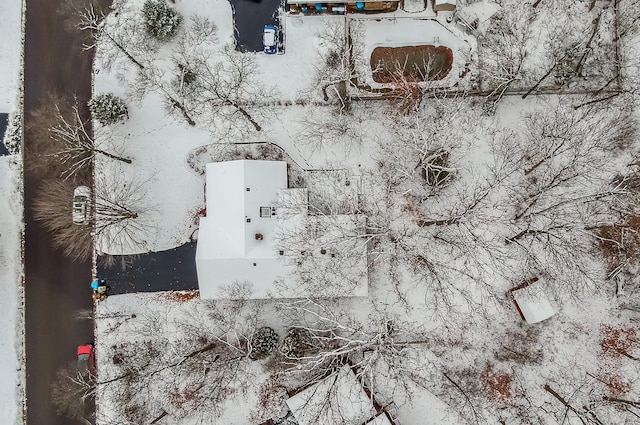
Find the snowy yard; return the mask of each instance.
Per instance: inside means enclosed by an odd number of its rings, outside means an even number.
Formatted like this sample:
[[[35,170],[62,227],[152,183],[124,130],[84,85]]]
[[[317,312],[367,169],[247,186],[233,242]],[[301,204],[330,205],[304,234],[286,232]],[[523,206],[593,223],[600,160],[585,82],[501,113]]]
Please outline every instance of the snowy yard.
[[[625,90],[604,100],[580,92],[568,93],[569,87],[599,89],[612,64],[595,56],[611,47],[611,9],[602,1],[591,11],[587,2],[543,1],[534,9],[530,3],[504,1],[500,16],[476,22],[474,30],[420,18],[422,12],[356,16],[284,16],[285,54],[240,53],[233,50],[231,9],[225,0],[179,0],[174,7],[184,18],[175,37],[163,43],[143,36],[140,13],[142,0],[118,1],[119,13],[108,16],[106,25],[128,52],[101,38],[96,62],[95,94],[111,92],[125,101],[129,112],[123,122],[96,126],[96,141],[102,149],[132,159],[130,164],[103,156],[96,158],[96,191],[114,181],[136,190],[135,218],[96,237],[99,253],[132,254],[173,248],[197,237],[198,219],[205,212],[204,163],[253,157],[258,143],[278,145],[289,162],[290,183],[309,189],[310,208],[345,257],[364,247],[367,253],[368,296],[319,299],[202,300],[197,292],[116,295],[97,305],[97,423],[106,425],[124,423],[220,423],[229,424],[294,423],[284,400],[305,386],[325,380],[348,363],[373,403],[399,425],[483,423],[534,424],[579,424],[596,417],[602,423],[637,424],[640,391],[637,280],[638,154],[634,90]],[[367,60],[375,47],[439,43],[459,53],[450,77],[457,80],[471,56],[469,79],[475,73],[489,96],[439,92],[433,87],[405,85],[373,101],[357,97],[352,77],[371,73]],[[523,322],[508,291],[539,279],[557,314],[535,325]],[[296,276],[306,283],[322,282],[338,292],[343,282],[308,266],[314,254],[313,236],[281,241],[300,254]],[[508,90],[526,89],[542,78],[551,65],[557,73],[543,83],[560,94],[523,97]],[[367,224],[361,232],[342,232],[337,215],[347,212]],[[322,412],[340,412],[343,405],[328,396]],[[558,35],[564,26],[571,43]],[[434,16],[428,7],[422,18]]]
[[[0,423],[14,425],[23,423],[23,415],[25,391],[24,346],[22,239],[23,230],[22,207],[22,161],[19,155],[0,156],[0,192],[2,196],[0,203],[0,268],[3,272],[0,278],[0,326]],[[0,3],[0,113],[9,113],[11,120],[21,108],[20,97],[20,87],[22,48],[22,2],[18,0],[7,0]],[[7,133],[7,143],[13,127],[10,123]]]

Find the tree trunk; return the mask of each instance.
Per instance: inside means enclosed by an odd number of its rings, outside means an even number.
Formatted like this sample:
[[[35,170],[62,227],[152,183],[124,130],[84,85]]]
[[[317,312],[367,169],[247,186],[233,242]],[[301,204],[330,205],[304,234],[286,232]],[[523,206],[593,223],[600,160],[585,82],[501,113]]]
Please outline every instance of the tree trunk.
[[[105,151],[98,149],[94,149],[94,152],[99,153],[113,159],[129,164],[133,163],[131,159],[115,155]]]
[[[138,61],[120,44],[109,34],[105,32],[104,33],[110,41],[112,41],[117,48],[123,52],[128,59],[129,59],[136,65],[141,69],[142,69],[146,68]]]
[[[238,110],[243,116],[249,120],[256,130],[257,131],[261,131],[262,129],[260,125],[256,122],[248,112],[237,103],[228,99],[224,99],[225,103],[232,106]]]
[[[171,96],[169,94],[168,97],[174,107],[180,110],[183,116],[190,126],[196,126],[196,122],[191,118],[183,104]]]

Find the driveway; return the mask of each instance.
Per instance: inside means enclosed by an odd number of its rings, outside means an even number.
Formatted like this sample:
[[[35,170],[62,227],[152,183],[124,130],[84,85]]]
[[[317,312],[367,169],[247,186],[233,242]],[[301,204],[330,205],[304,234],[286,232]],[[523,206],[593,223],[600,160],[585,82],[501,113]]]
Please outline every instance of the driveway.
[[[134,292],[151,292],[173,290],[185,290],[198,289],[195,261],[196,243],[192,242],[170,250],[158,252],[127,256],[112,256],[113,266],[107,268],[104,255],[98,258],[98,277],[107,280],[110,288],[109,294],[118,294]]]
[[[236,30],[237,49],[245,51],[263,51],[262,37],[264,25],[271,24],[278,24],[278,22],[274,17],[277,13],[278,9],[285,0],[229,0],[234,10],[234,18]]]

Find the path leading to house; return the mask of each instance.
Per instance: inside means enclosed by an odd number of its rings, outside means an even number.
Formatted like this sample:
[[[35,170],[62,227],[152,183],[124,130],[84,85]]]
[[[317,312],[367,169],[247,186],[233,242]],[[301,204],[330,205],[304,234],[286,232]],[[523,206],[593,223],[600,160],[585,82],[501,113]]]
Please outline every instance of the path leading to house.
[[[120,256],[99,256],[98,261],[98,277],[108,280],[109,294],[117,294],[137,292],[150,292],[176,290],[185,290],[198,289],[195,261],[196,243],[192,242],[170,250],[136,255]],[[106,266],[107,259],[111,265]]]

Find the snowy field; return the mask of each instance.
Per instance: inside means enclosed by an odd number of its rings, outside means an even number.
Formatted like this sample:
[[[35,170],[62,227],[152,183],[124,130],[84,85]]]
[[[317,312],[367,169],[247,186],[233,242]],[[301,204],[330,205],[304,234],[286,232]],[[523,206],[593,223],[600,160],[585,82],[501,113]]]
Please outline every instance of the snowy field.
[[[598,248],[607,240],[600,231],[617,229],[620,199],[638,199],[612,182],[626,182],[635,175],[639,148],[637,135],[626,133],[624,100],[589,109],[580,105],[592,99],[581,95],[504,97],[493,115],[485,113],[482,98],[425,98],[413,114],[398,114],[392,101],[340,103],[333,82],[345,77],[339,42],[349,23],[339,16],[285,16],[286,50],[283,56],[232,52],[232,11],[225,0],[180,0],[174,6],[185,18],[181,32],[166,44],[135,42],[127,45],[138,65],[104,42],[96,57],[95,93],[113,92],[128,103],[128,120],[109,126],[95,125],[100,146],[132,159],[130,165],[99,156],[95,169],[97,185],[113,182],[140,189],[138,226],[128,238],[100,237],[96,247],[101,253],[128,254],[170,249],[197,237],[198,218],[205,207],[202,163],[219,160],[223,151],[244,159],[252,150],[243,144],[269,143],[279,146],[305,174],[309,188],[323,186],[313,176],[326,168],[360,179],[358,213],[368,217],[368,233],[360,236],[369,249],[369,297],[322,300],[267,300],[205,301],[195,293],[132,294],[112,296],[98,304],[96,313],[98,370],[97,423],[118,424],[123,416],[135,424],[158,420],[183,424],[213,423],[235,425],[258,424],[272,417],[287,425],[285,401],[289,392],[316,380],[348,357],[377,402],[401,425],[485,423],[573,425],[595,417],[602,423],[637,424],[638,406],[624,402],[640,397],[638,314],[630,294],[616,293],[616,279],[607,279],[611,267]],[[570,22],[564,18],[550,19],[566,1],[541,2],[538,11],[530,12],[530,4],[504,0],[508,25],[531,13],[524,33],[508,33],[531,47],[518,76],[494,75],[497,81],[536,81],[552,59],[536,43]],[[199,99],[176,89],[176,69],[183,71],[190,65],[221,85],[238,82],[232,91],[261,128],[258,132],[240,111],[208,106]],[[261,360],[249,360],[252,332],[263,326],[274,328],[281,342],[292,328],[308,331],[310,348],[298,357],[279,353]],[[539,324],[524,323],[507,291],[540,276],[557,315]],[[366,31],[356,54],[370,51],[395,31],[391,20],[369,21],[359,18]],[[130,0],[107,19],[116,36],[139,20],[140,0]],[[412,30],[393,42],[428,43],[451,36],[429,34],[430,23],[406,21]],[[594,19],[585,3],[569,8],[576,22],[567,33],[588,34],[585,26]],[[479,60],[487,74],[508,69],[484,45]],[[202,25],[194,32],[195,14],[206,14],[213,26]],[[518,47],[517,40],[500,40],[498,45]],[[240,82],[234,71],[251,69]],[[340,196],[325,195],[330,208]],[[606,66],[595,67],[595,81]],[[611,10],[601,12],[605,22]],[[608,37],[604,24],[600,38]]]
[[[0,268],[3,272],[0,278],[0,346],[0,423],[11,425],[23,423],[24,383],[25,379],[24,362],[24,333],[22,289],[23,270],[21,251],[23,226],[22,215],[22,165],[20,157],[13,156],[0,156],[0,192],[2,196],[0,203]],[[5,0],[0,3],[0,113],[15,113],[20,109],[19,94],[22,48],[22,0]]]

